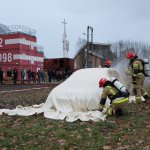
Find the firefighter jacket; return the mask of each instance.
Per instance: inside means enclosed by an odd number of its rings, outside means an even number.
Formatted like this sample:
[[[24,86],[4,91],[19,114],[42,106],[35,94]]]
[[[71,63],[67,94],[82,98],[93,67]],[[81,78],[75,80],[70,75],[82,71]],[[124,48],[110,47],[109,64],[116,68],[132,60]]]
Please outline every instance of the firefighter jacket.
[[[121,97],[121,93],[118,91],[119,90],[114,87],[110,85],[108,85],[104,87],[103,92],[101,96],[100,104],[103,108],[104,107],[108,96],[109,100],[110,98],[111,104],[112,102],[112,101],[119,97]]]
[[[137,78],[139,75],[144,74],[144,67],[141,61],[137,59],[133,59],[130,63],[132,68],[132,76],[134,81],[134,78]]]

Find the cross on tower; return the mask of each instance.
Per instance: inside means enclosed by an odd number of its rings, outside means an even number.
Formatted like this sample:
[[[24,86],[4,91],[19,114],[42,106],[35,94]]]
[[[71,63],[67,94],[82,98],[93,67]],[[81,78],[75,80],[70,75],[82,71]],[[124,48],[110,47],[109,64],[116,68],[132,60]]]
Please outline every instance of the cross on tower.
[[[66,23],[65,18],[63,22],[62,22],[64,25],[64,29],[63,38],[63,42],[62,40],[63,44],[63,57],[66,58],[68,57],[68,52],[69,48],[68,45],[68,41],[66,40],[67,36],[66,31],[66,27],[67,21]]]

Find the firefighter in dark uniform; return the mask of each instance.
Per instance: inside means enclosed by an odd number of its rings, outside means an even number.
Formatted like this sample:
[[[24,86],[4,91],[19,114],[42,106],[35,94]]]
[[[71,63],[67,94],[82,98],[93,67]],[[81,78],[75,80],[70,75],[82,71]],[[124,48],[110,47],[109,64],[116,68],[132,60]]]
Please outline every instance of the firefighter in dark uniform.
[[[110,60],[106,60],[105,63],[104,67],[109,68],[111,67],[112,62]]]
[[[103,91],[101,96],[100,105],[100,111],[104,114],[106,114],[110,116],[117,116],[115,117],[122,116],[123,114],[123,109],[125,109],[127,107],[129,98],[128,99],[129,95],[128,91],[126,95],[125,95],[118,90],[110,81],[104,78],[101,78],[99,82],[99,86],[100,88],[103,87]],[[110,100],[110,105],[107,109],[105,105],[107,98],[111,99]]]
[[[145,100],[146,101],[150,100],[150,97],[147,92],[143,87],[144,82],[145,78],[144,71],[144,67],[141,60],[137,58],[139,57],[133,52],[129,52],[126,54],[126,58],[130,60],[129,66],[130,65],[132,69],[131,71],[132,77],[133,91],[135,95],[135,99],[137,103],[141,103],[142,101],[142,97],[140,96],[143,96]]]

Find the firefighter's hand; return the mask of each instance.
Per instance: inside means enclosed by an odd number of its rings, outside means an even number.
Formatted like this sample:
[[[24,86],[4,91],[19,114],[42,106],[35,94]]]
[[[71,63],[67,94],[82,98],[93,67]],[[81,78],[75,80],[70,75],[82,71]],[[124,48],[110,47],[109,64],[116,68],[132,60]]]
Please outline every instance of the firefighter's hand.
[[[104,116],[106,114],[107,110],[106,108],[103,108],[102,113]]]
[[[101,111],[102,113],[104,106],[100,105],[99,105],[99,111]]]
[[[100,104],[99,107],[99,111],[101,111],[102,112],[105,107],[105,105]]]
[[[145,72],[145,77],[150,77],[148,73],[147,75]]]

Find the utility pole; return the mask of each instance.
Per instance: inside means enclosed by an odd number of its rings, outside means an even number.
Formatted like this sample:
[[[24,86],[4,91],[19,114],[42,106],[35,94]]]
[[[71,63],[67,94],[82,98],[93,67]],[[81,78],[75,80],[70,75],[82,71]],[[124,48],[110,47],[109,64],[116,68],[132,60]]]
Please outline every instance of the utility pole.
[[[91,26],[89,27],[91,30],[91,42],[92,46],[91,44],[91,49],[93,52],[93,28]]]
[[[86,53],[86,58],[85,59],[86,62],[85,62],[85,68],[88,68],[89,67],[89,58],[90,56],[89,56],[89,43],[91,43],[91,51],[93,51],[93,28],[91,26],[87,26],[87,48],[85,52]],[[91,35],[91,41],[89,42],[89,35]],[[90,31],[91,31],[91,32]],[[90,32],[90,33],[89,32]]]
[[[64,25],[64,29],[63,38],[63,42],[62,40],[63,44],[63,58],[68,58],[69,44],[69,43],[66,38],[67,38],[66,30],[66,26],[67,22],[66,23],[65,18],[63,22],[62,22]]]

